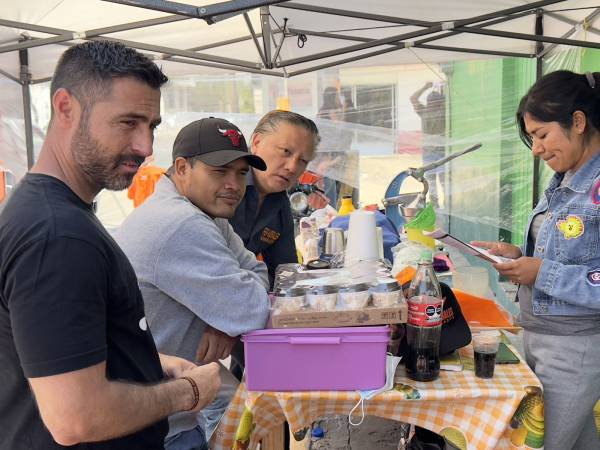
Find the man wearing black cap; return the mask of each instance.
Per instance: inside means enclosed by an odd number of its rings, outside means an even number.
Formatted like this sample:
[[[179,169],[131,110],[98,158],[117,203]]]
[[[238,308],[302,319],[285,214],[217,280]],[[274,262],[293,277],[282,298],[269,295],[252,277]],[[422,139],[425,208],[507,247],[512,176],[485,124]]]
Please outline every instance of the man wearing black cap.
[[[146,309],[146,315],[159,350],[207,362],[227,357],[239,334],[264,327],[268,318],[269,304],[267,295],[268,275],[266,266],[244,247],[243,242],[228,223],[244,194],[249,166],[261,171],[267,167],[261,158],[249,153],[244,137],[236,126],[223,119],[207,118],[189,124],[178,133],[173,148],[173,164],[157,184],[154,194],[128,217],[117,233],[116,239],[130,260],[137,274]],[[170,432],[165,442],[168,450],[203,448],[235,390],[236,381],[222,365],[222,388],[214,404],[204,410],[206,437],[197,415],[183,413],[170,417]]]

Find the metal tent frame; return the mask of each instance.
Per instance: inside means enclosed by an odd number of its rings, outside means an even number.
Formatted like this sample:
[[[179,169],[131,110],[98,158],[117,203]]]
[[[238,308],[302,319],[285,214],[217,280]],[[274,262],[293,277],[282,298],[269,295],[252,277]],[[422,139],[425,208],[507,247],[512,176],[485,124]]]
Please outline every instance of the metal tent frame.
[[[21,71],[18,79],[0,68],[0,74],[21,85],[23,98],[28,168],[34,163],[30,85],[49,81],[50,78],[33,79],[29,68],[28,49],[53,44],[70,45],[79,40],[113,40],[145,52],[152,58],[233,71],[254,73],[287,78],[380,55],[413,47],[448,52],[470,53],[506,57],[537,58],[538,76],[541,76],[542,59],[561,45],[600,49],[600,42],[581,41],[569,38],[585,23],[588,33],[600,36],[600,30],[591,26],[600,13],[600,8],[585,8],[593,10],[586,18],[578,22],[555,12],[543,11],[546,7],[566,0],[542,0],[459,20],[435,22],[310,5],[287,0],[231,0],[201,7],[168,1],[152,0],[102,0],[108,2],[165,12],[168,16],[83,31],[68,30],[15,21],[0,19],[0,26],[53,35],[46,38],[36,38],[23,34],[18,41],[0,45],[0,53],[18,51]],[[248,29],[248,35],[201,46],[180,49],[109,37],[115,33],[192,19],[201,19],[212,25],[241,13]],[[360,19],[380,23],[419,27],[415,30],[379,39],[367,38],[362,36],[305,29],[287,28],[286,19],[281,27],[270,16],[270,8],[297,10],[316,14]],[[472,34],[537,42],[535,52],[524,53],[445,45],[443,40],[458,34]],[[353,44],[286,60],[281,58],[280,52],[287,38],[305,38],[315,36],[337,42],[349,41]],[[201,51],[252,40],[260,62],[213,55]],[[494,25],[512,21],[532,14],[536,16],[534,34],[519,33],[490,29]],[[560,36],[547,36],[543,31],[544,15],[572,26],[568,32]],[[260,7],[260,33],[254,30],[247,12]],[[538,198],[539,160],[534,167],[534,203]],[[292,66],[335,57],[341,58],[290,71]]]

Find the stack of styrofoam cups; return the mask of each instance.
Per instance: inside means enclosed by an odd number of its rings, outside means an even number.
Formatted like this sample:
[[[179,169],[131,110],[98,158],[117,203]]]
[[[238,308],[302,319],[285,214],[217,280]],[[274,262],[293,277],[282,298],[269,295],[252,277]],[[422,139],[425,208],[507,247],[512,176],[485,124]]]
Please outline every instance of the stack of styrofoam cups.
[[[378,254],[378,259],[382,261],[384,258],[383,234],[383,230],[382,227],[377,226],[376,229],[376,235]]]
[[[357,210],[350,214],[344,266],[348,266],[359,261],[373,261],[379,259],[375,215],[372,211]]]

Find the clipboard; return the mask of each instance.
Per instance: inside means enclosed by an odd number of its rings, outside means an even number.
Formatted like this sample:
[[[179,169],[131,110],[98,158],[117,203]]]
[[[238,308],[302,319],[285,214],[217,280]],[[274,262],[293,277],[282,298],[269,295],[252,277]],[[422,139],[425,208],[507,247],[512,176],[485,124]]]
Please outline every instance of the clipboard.
[[[491,254],[486,249],[466,243],[444,231],[445,230],[437,229],[431,232],[423,231],[423,234],[434,239],[436,239],[463,252],[483,259],[493,264],[511,261],[511,259]]]

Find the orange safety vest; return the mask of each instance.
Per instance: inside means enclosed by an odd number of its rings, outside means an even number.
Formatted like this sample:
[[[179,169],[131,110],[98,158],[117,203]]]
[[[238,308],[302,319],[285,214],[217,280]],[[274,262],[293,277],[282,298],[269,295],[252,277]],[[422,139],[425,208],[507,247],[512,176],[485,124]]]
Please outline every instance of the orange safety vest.
[[[132,199],[135,207],[137,207],[143,203],[154,191],[155,185],[161,176],[165,173],[165,169],[155,166],[147,165],[140,168],[134,177],[131,185],[128,190],[128,198]]]

